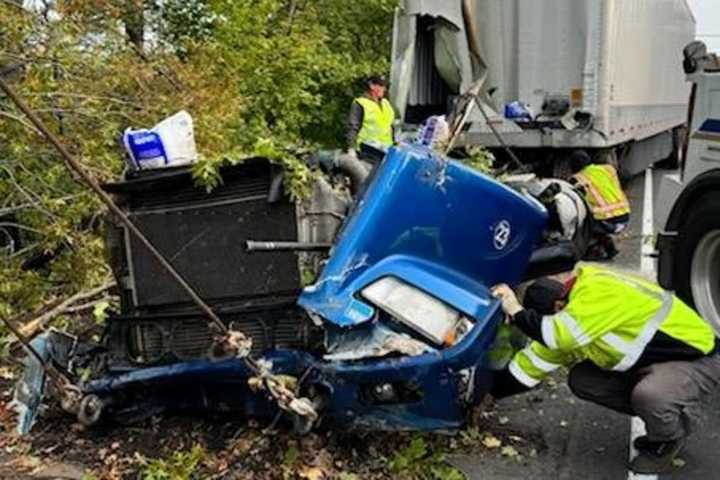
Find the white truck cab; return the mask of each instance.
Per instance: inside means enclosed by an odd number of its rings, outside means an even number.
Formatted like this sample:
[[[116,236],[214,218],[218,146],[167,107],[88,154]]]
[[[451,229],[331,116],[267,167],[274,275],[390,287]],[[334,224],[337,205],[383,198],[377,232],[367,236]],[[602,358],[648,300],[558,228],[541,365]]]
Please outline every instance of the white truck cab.
[[[684,65],[688,80],[693,85],[689,109],[687,142],[679,173],[663,177],[656,205],[656,225],[660,230],[657,241],[658,257],[658,280],[662,287],[673,290],[712,324],[720,336],[720,57],[709,53],[702,42],[694,42],[686,47]]]

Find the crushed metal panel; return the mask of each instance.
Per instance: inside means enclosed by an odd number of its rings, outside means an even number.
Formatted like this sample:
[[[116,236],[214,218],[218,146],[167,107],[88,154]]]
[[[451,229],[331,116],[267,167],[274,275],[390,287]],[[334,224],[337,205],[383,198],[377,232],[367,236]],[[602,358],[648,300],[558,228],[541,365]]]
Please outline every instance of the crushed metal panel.
[[[434,50],[435,66],[441,77],[446,83],[453,93],[458,94],[462,92],[463,81],[468,78],[469,73],[464,68],[467,63],[460,54],[464,37],[461,32],[449,27],[441,22],[439,22],[434,30]]]
[[[426,15],[443,19],[453,24],[458,29],[463,28],[464,23],[461,2],[457,0],[453,1],[421,0],[405,0],[403,9],[406,15]]]
[[[415,356],[434,351],[431,347],[424,343],[414,339],[408,335],[396,332],[380,323],[376,323],[367,328],[334,331],[328,335],[328,349],[329,353],[323,357],[328,361],[345,361],[384,357],[392,353],[410,356]]]
[[[18,380],[11,405],[18,414],[17,432],[21,435],[29,433],[42,406],[45,395],[46,381],[46,374],[43,366],[34,355],[28,354],[24,361],[25,368],[22,377]],[[53,361],[61,365],[67,365],[74,352],[77,342],[77,338],[53,329],[36,337],[30,344],[42,359],[47,362]]]
[[[477,45],[477,36],[467,32],[462,1],[445,2],[422,0],[407,0],[396,16],[393,44],[393,64],[392,79],[395,86],[391,92],[391,97],[398,110],[400,117],[414,123],[423,119],[409,118],[406,114],[408,106],[418,106],[449,107],[449,97],[467,92],[475,82],[486,75],[485,61],[482,52],[478,51],[476,56],[472,54],[471,43]]]
[[[401,10],[397,8],[395,15],[393,33],[393,40],[390,90],[389,95],[396,110],[398,118],[404,118],[414,75],[415,67],[415,55],[417,35],[417,17],[403,14]]]
[[[22,378],[17,382],[12,405],[18,415],[17,434],[24,435],[29,433],[34,423],[43,401],[45,389],[45,373],[39,361],[32,355],[27,355],[24,362],[25,369]],[[31,345],[46,362],[51,357],[47,348],[47,334],[43,334],[32,341]]]

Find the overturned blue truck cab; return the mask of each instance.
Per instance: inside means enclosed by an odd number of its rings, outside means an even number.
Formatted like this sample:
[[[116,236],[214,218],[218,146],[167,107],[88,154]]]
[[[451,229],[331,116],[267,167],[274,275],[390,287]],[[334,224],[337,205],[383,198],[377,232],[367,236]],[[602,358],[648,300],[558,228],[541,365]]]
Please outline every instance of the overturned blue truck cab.
[[[542,203],[522,189],[513,189],[460,163],[413,145],[393,148],[373,166],[362,162],[345,169],[341,162],[325,162],[331,176],[318,177],[312,198],[292,203],[282,192],[282,171],[260,159],[223,171],[224,184],[211,194],[194,186],[188,170],[156,172],[107,186],[135,222],[218,313],[222,320],[252,338],[252,355],[275,373],[290,378],[297,394],[312,400],[321,423],[345,428],[399,430],[445,430],[463,427],[468,409],[481,400],[491,386],[488,356],[503,316],[499,303],[489,292],[497,282],[515,285],[530,276],[571,269],[579,254],[572,246],[548,240],[548,213]],[[201,409],[272,418],[279,410],[266,393],[254,391],[247,382],[253,375],[240,359],[211,358],[212,332],[199,313],[122,227],[109,227],[108,248],[121,299],[121,312],[110,318],[102,340],[95,345],[58,332],[50,332],[32,342],[40,353],[77,381],[85,399],[92,399],[92,408],[77,414],[86,425],[105,420],[128,420],[168,409]],[[26,372],[15,393],[21,415],[20,430],[29,431],[44,392],[42,374],[29,356]],[[352,197],[331,178],[351,178]],[[318,254],[315,247],[328,242],[329,252]],[[306,270],[314,268],[320,273],[310,280]],[[296,420],[301,431],[313,426]]]

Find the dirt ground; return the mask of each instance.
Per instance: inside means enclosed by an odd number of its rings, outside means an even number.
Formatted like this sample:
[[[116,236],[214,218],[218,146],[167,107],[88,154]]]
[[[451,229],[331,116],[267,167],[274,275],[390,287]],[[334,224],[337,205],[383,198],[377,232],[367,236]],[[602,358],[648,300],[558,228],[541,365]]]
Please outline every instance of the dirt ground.
[[[321,432],[298,438],[280,423],[274,431],[266,431],[268,421],[216,417],[182,416],[160,416],[131,426],[107,425],[87,429],[74,422],[73,418],[55,408],[49,407],[38,420],[30,435],[19,438],[15,432],[15,414],[9,408],[16,372],[5,365],[0,381],[0,419],[3,431],[0,435],[0,479],[58,478],[79,479],[164,479],[181,480],[187,478],[210,479],[319,479],[454,478],[464,477],[445,462],[454,453],[510,456],[522,461],[524,456],[534,452],[527,441],[502,428],[504,420],[487,408],[479,418],[484,426],[448,435],[399,433],[380,433],[350,434],[338,432]]]

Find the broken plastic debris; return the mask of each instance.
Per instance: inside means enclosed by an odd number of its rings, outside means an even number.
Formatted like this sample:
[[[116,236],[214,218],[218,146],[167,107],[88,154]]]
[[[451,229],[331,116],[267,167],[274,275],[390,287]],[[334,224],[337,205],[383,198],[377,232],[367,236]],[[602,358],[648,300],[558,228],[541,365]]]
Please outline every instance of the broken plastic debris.
[[[405,334],[398,333],[379,323],[369,329],[359,329],[346,331],[335,336],[328,349],[331,353],[323,357],[327,361],[346,361],[382,357],[392,353],[397,353],[410,356],[417,356],[434,350],[428,345]]]
[[[14,396],[11,406],[18,414],[17,432],[21,435],[25,435],[29,433],[34,423],[39,410],[42,404],[45,392],[45,372],[40,362],[32,355],[27,355],[24,361],[25,367],[23,375],[16,385]],[[48,345],[48,339],[49,333],[44,333],[35,338],[30,344],[45,361],[49,360],[50,356]]]

